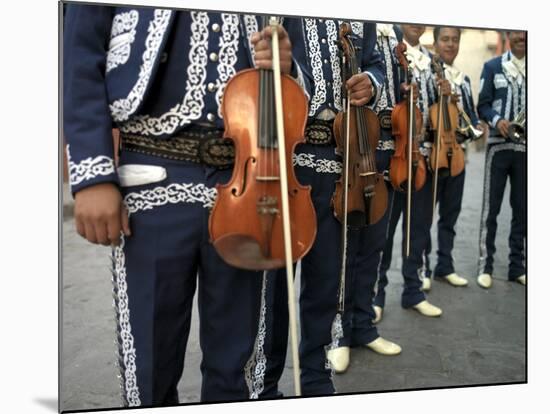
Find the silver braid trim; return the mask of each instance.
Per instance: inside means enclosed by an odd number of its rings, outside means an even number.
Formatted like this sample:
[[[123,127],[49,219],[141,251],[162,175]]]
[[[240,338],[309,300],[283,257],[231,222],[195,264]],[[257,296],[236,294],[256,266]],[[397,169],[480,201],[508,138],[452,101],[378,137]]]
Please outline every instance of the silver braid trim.
[[[132,407],[141,405],[136,373],[136,350],[134,346],[134,339],[131,331],[129,301],[127,291],[126,273],[124,247],[125,241],[124,237],[121,233],[121,242],[119,246],[113,248],[112,253],[113,268],[112,273],[113,291],[115,314],[117,322],[117,340],[119,357],[118,364],[120,371],[120,377],[121,394],[123,405]]]
[[[489,212],[491,173],[491,168],[494,155],[498,152],[504,150],[510,150],[523,152],[527,151],[524,145],[512,143],[506,143],[501,145],[495,145],[489,148],[486,157],[484,182],[483,199],[480,229],[480,235],[479,250],[480,254],[478,266],[478,274],[484,273],[484,268],[488,257],[486,241],[487,237],[487,220]]]
[[[264,382],[267,360],[264,350],[264,345],[266,333],[266,298],[267,276],[267,272],[264,271],[262,285],[260,315],[258,329],[253,352],[246,364],[244,368],[245,380],[249,390],[249,399],[258,399],[264,388]]]

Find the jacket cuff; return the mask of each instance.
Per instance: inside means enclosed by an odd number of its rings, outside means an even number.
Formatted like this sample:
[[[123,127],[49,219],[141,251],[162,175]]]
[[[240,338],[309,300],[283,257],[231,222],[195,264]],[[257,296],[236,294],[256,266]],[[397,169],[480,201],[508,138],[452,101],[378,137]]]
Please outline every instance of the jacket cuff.
[[[112,182],[118,186],[119,182],[114,160],[110,156],[104,155],[91,156],[87,158],[79,160],[72,159],[70,155],[70,146],[67,144],[67,155],[69,175],[69,183],[73,196],[77,192],[87,187],[98,184],[108,182]]]
[[[500,115],[495,115],[491,121],[490,123],[493,128],[496,128],[499,121],[502,119]]]
[[[371,73],[371,72],[367,71],[365,72],[369,77],[370,79],[374,89],[372,98],[371,99],[366,105],[374,107],[378,102],[379,101],[382,89],[381,85],[377,80],[375,76]]]

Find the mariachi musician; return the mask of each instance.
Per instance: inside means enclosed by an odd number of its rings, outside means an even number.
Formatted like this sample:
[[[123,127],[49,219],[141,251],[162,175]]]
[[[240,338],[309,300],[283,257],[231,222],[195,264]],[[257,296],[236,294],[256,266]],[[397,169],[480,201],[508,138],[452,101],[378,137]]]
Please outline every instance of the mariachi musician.
[[[459,111],[460,130],[456,130],[456,138],[461,144],[462,152],[466,149],[467,142],[481,138],[484,132],[484,128],[479,120],[474,106],[470,79],[453,64],[459,51],[461,32],[460,28],[435,26],[434,31],[434,50],[444,62],[445,77],[451,84],[452,94]],[[434,277],[446,281],[453,286],[466,286],[469,281],[455,272],[452,253],[456,233],[455,227],[461,208],[465,177],[465,168],[456,176],[440,174],[438,178],[437,193],[437,200],[439,204],[439,215],[437,237],[438,242],[437,261],[434,271]],[[428,291],[431,287],[431,272],[427,272],[424,282],[424,290]],[[431,250],[431,237],[430,246],[425,252],[427,257]]]
[[[400,217],[403,212],[403,244],[402,251],[403,259],[402,274],[405,282],[401,300],[402,308],[411,308],[428,317],[436,317],[441,315],[442,309],[428,302],[422,289],[427,270],[425,253],[429,245],[431,217],[431,195],[432,179],[429,172],[423,187],[411,194],[412,200],[412,210],[410,218],[410,253],[406,256],[405,237],[406,232],[405,195],[400,192],[395,192],[392,201],[386,241],[379,267],[378,284],[375,301],[376,321],[380,320],[384,304],[385,288],[387,284],[387,273],[391,263],[395,230]],[[422,140],[426,136],[425,131],[428,124],[429,107],[438,101],[437,87],[440,86],[442,95],[449,95],[451,91],[449,82],[442,79],[436,79],[431,70],[431,56],[427,49],[420,44],[420,38],[425,30],[425,26],[417,25],[402,24],[394,30],[398,39],[402,39],[406,47],[406,53],[412,67],[413,77],[418,89],[418,98],[417,103],[422,115],[423,123]],[[430,155],[431,145],[425,138],[420,144],[420,151],[426,158]]]
[[[233,162],[233,146],[222,138],[224,125],[220,108],[225,85],[239,71],[256,65],[268,69],[272,68],[271,53],[267,42],[252,43],[253,34],[259,31],[259,18],[250,15],[162,9],[69,4],[67,8],[64,39],[64,132],[68,141],[70,183],[75,199],[75,220],[78,232],[90,242],[113,246],[113,277],[118,335],[121,388],[124,406],[172,405],[178,403],[177,385],[183,370],[186,343],[189,335],[192,305],[198,279],[198,304],[200,311],[200,339],[203,355],[201,401],[243,400],[255,397],[253,386],[257,381],[257,340],[260,318],[261,272],[240,270],[225,263],[208,240],[208,213],[216,197],[215,184],[229,179]],[[299,64],[292,59],[291,43],[285,30],[280,27],[281,71],[306,86]],[[120,164],[115,167],[111,131],[113,121],[121,131]],[[261,35],[271,36],[270,28]]]
[[[331,19],[302,18],[301,25],[289,27],[289,33],[292,39],[294,30],[305,34],[305,40],[303,54],[298,53],[295,46],[295,56],[304,66],[312,85],[308,125],[306,129],[306,143],[297,147],[295,155],[295,170],[300,183],[312,185],[312,196],[317,216],[318,235],[312,249],[301,261],[300,320],[301,330],[300,359],[302,391],[304,395],[329,395],[335,392],[332,377],[332,369],[345,370],[349,361],[349,347],[335,339],[331,332],[337,311],[342,259],[341,240],[342,225],[335,217],[331,204],[336,182],[342,175],[342,156],[335,152],[334,120],[338,112],[342,111],[342,94],[349,89],[351,93],[351,105],[375,104],[380,94],[384,73],[384,68],[376,46],[374,25],[355,22],[351,23],[356,43],[360,50],[361,73],[350,78],[343,89],[337,41],[341,22]],[[273,397],[280,395],[277,386],[285,365],[288,329],[286,311],[286,281],[280,272],[269,275],[266,325],[267,335],[265,343],[267,367],[263,397]],[[370,329],[369,338],[361,339],[365,343],[375,341],[378,337],[376,330]],[[348,347],[347,356],[334,358],[334,350]],[[357,257],[360,245],[349,242],[354,245],[347,257]]]
[[[509,238],[510,253],[509,257],[508,280],[526,285],[525,251],[526,233],[526,133],[525,128],[526,110],[526,32],[506,32],[511,50],[486,62],[482,70],[480,91],[477,109],[481,118],[491,126],[486,156],[483,198],[480,233],[480,254],[478,284],[486,289],[491,287],[494,267],[495,241],[497,226],[497,217],[500,211],[507,180],[510,176],[510,202],[512,209],[511,232]]]

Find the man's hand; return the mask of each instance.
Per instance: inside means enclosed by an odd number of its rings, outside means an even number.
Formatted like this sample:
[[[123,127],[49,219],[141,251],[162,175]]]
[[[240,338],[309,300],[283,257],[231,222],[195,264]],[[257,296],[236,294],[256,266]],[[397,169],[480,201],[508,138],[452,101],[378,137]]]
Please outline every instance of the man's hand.
[[[106,245],[119,245],[120,241],[120,232],[123,231],[126,236],[130,235],[129,221],[127,212],[122,202],[121,194],[115,185],[111,183],[103,183],[88,187],[77,192],[75,196],[75,202],[74,213],[77,232],[83,237],[92,243]]]
[[[441,95],[445,96],[449,96],[452,94],[452,90],[450,82],[446,79],[438,79],[437,82],[437,86],[441,88],[440,89]]]
[[[497,128],[502,136],[504,137],[508,137],[508,133],[509,121],[504,119],[500,119],[497,124]]]
[[[370,77],[365,73],[360,73],[352,76],[346,83],[346,89],[350,92],[351,98],[350,104],[356,106],[361,106],[367,104],[373,96],[374,89]]]
[[[261,31],[254,33],[251,37],[251,43],[253,44],[255,52],[255,63],[257,68],[266,69],[272,69],[272,52],[271,48],[272,44],[272,27],[268,26]],[[290,74],[292,63],[292,46],[287,32],[280,24],[278,28],[280,61],[281,71],[284,74]]]
[[[415,83],[411,84],[403,83],[400,86],[400,88],[401,92],[404,97],[408,97],[409,92],[412,87],[413,90],[413,100],[417,102],[419,95],[419,89],[417,84]]]

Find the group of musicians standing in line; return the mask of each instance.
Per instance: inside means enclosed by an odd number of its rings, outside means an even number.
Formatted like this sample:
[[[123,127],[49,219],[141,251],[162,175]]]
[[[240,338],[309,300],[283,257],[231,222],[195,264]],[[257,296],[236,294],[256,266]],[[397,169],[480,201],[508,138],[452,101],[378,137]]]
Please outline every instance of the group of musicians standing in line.
[[[113,246],[113,283],[118,336],[121,391],[125,406],[177,405],[177,385],[182,375],[194,293],[198,290],[202,379],[201,402],[281,397],[277,384],[285,367],[289,331],[288,288],[284,270],[239,269],[222,258],[208,236],[209,214],[216,201],[216,184],[229,182],[234,159],[233,145],[224,136],[226,108],[222,111],[225,87],[236,74],[247,68],[272,69],[271,27],[263,27],[260,15],[70,4],[64,21],[64,125],[77,232],[91,242]],[[453,64],[459,51],[461,31],[458,27],[434,27],[434,55],[419,43],[426,26],[404,24],[396,25],[295,17],[279,19],[278,33],[281,73],[291,76],[307,96],[308,112],[304,143],[297,145],[292,158],[297,181],[310,187],[316,222],[316,238],[301,260],[299,312],[301,338],[299,350],[300,380],[302,395],[334,395],[333,373],[345,373],[353,347],[364,346],[381,355],[398,355],[402,347],[380,336],[376,325],[382,321],[396,226],[403,215],[402,275],[404,281],[401,304],[427,317],[439,317],[443,311],[425,298],[433,277],[458,287],[467,286],[468,279],[456,273],[452,254],[465,180],[465,168],[449,168],[433,169],[432,153],[440,148],[440,135],[430,115],[431,108],[438,107],[438,122],[443,117],[440,102],[451,102],[458,110],[455,150],[462,153],[469,141],[488,136],[480,227],[478,285],[488,289],[492,285],[497,221],[508,176],[511,184],[512,221],[508,279],[525,285],[526,211],[525,67],[526,33],[507,32],[511,50],[484,63],[477,106],[473,99],[470,79]],[[342,222],[335,217],[333,196],[344,167],[342,151],[335,151],[334,120],[347,106],[371,108],[378,116],[380,136],[375,151],[376,169],[387,192],[387,206],[381,218],[366,226],[349,226],[342,246]],[[397,148],[391,110],[409,100],[420,112],[417,150],[425,166],[425,182],[413,190],[392,186],[390,164]],[[339,34],[348,26],[358,68],[353,74],[344,72]],[[430,228],[437,215],[437,261],[432,273],[429,257],[432,246]],[[119,161],[116,166],[110,128],[120,129]],[[407,68],[400,61],[399,50],[406,52]],[[232,221],[247,219],[234,210]]]

